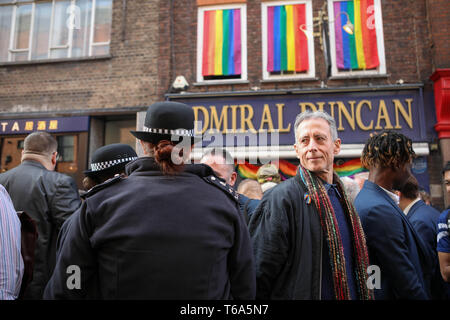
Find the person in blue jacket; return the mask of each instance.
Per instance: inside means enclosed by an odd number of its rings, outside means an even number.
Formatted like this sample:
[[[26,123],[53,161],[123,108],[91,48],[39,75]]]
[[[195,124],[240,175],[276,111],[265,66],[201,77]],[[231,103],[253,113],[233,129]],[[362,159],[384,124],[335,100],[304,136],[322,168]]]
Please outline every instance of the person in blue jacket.
[[[443,211],[439,218],[437,228],[438,226],[437,247],[438,255],[440,266],[440,271],[443,278],[446,282],[446,289],[447,299],[450,299],[450,206],[447,209]],[[445,166],[443,171],[444,179],[444,183],[446,187],[447,194],[450,194],[450,161],[448,161]]]
[[[428,262],[432,258],[429,258],[424,244],[398,205],[398,196],[393,192],[401,189],[411,175],[411,164],[415,154],[412,148],[412,141],[402,134],[391,131],[384,131],[370,137],[364,147],[361,159],[363,166],[369,170],[369,177],[355,200],[354,204],[360,218],[366,237],[369,254],[370,264],[379,266],[381,274],[381,285],[375,288],[375,299],[429,299],[430,296],[426,286],[425,279],[431,272]]]
[[[410,177],[399,193],[400,202],[399,206],[403,211],[409,221],[423,241],[429,254],[432,259],[430,263],[432,266],[433,272],[431,278],[428,279],[427,284],[430,290],[432,299],[444,299],[444,282],[440,273],[436,247],[437,227],[437,222],[439,218],[440,212],[431,206],[426,204],[420,197],[418,180],[412,175]]]

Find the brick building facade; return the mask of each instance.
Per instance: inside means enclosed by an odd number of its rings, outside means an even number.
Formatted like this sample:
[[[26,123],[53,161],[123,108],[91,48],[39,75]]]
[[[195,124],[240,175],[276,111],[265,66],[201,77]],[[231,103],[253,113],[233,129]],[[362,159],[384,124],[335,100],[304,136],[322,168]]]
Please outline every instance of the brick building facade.
[[[122,142],[134,144],[134,138],[127,130],[135,128],[137,111],[146,109],[148,105],[158,99],[158,49],[159,36],[158,32],[159,10],[159,1],[105,1],[110,7],[111,27],[109,53],[96,56],[58,59],[46,59],[38,61],[1,62],[0,69],[0,118],[9,123],[2,132],[16,133],[9,128],[15,121],[23,119],[32,120],[60,118],[87,117],[86,131],[63,133],[75,137],[74,153],[77,159],[70,157],[69,161],[59,163],[57,169],[74,176],[80,187],[83,176],[82,172],[87,169],[89,157],[95,149],[107,143]],[[21,141],[27,132],[20,128],[19,134],[5,135],[3,139],[12,137]],[[2,153],[2,169],[9,167],[5,163],[6,151]],[[18,155],[12,155],[11,165],[17,165]]]
[[[385,72],[366,73],[357,71],[349,76],[339,71],[330,74],[326,67],[330,60],[321,48],[321,38],[329,53],[333,37],[327,43],[325,34],[317,35],[321,27],[331,27],[333,2],[312,0],[294,1],[227,0],[145,1],[109,0],[111,4],[109,51],[105,54],[35,60],[31,51],[29,61],[13,61],[13,56],[20,54],[22,47],[11,40],[0,64],[0,113],[2,146],[1,169],[7,169],[17,161],[17,155],[8,158],[11,149],[4,149],[9,144],[20,150],[20,142],[28,132],[23,127],[27,122],[37,128],[40,120],[48,128],[52,119],[75,119],[83,131],[69,131],[59,128],[55,133],[62,136],[75,136],[67,144],[74,149],[71,160],[61,164],[58,170],[74,175],[79,184],[93,150],[106,143],[125,142],[134,145],[134,141],[128,130],[142,124],[142,112],[154,101],[165,99],[188,102],[193,106],[204,106],[209,113],[214,102],[218,121],[225,105],[229,106],[229,125],[239,127],[246,110],[242,105],[250,105],[255,114],[253,124],[258,131],[266,129],[272,124],[267,117],[272,115],[275,129],[287,128],[294,115],[302,110],[300,104],[312,104],[318,107],[335,108],[337,122],[341,116],[344,150],[343,161],[358,158],[365,135],[375,130],[381,117],[381,127],[388,127],[382,107],[385,102],[393,126],[409,129],[404,133],[414,135],[422,161],[416,164],[416,171],[424,175],[421,181],[432,195],[435,206],[441,208],[449,204],[443,198],[441,170],[443,162],[450,160],[449,139],[439,137],[434,127],[437,121],[433,81],[429,78],[437,70],[450,68],[449,31],[449,8],[446,0],[408,0],[396,1],[374,0],[382,33],[382,56]],[[309,30],[313,45],[309,47],[313,54],[314,75],[291,79],[264,74],[265,48],[265,23],[263,19],[269,6],[291,4],[306,4],[311,20],[303,28]],[[227,78],[211,81],[199,74],[199,45],[199,22],[203,20],[205,8],[232,8],[237,5],[241,10],[246,31],[241,40],[245,42],[246,55],[242,61],[246,77],[238,79]],[[283,152],[281,158],[296,163],[288,146],[293,129],[282,138]],[[181,93],[171,85],[178,75],[184,76],[190,86]],[[365,101],[360,107],[360,119],[351,112],[362,100],[369,100],[373,109]],[[5,8],[8,4],[0,6],[0,10],[9,10],[16,18],[18,9]],[[97,29],[94,29],[90,45],[94,48]],[[97,5],[109,6],[107,0],[97,0]],[[93,3],[86,0],[77,0],[72,4]],[[408,101],[413,101],[412,112],[408,110]],[[2,37],[0,33],[0,58],[2,53]],[[30,6],[35,5],[37,10],[37,2],[29,0]],[[329,38],[333,32],[330,28],[326,34]],[[374,119],[367,118],[369,113],[374,113]],[[276,116],[284,115],[281,123]],[[34,12],[34,21],[40,17]]]
[[[420,172],[425,166],[428,174],[425,188],[432,194],[434,205],[441,209],[449,204],[444,199],[441,170],[443,162],[450,160],[433,127],[436,122],[433,82],[430,77],[437,68],[448,68],[449,62],[448,33],[449,9],[445,1],[424,0],[420,1],[380,1],[386,70],[385,74],[343,77],[327,75],[325,55],[320,46],[320,36],[314,36],[314,54],[315,74],[312,79],[286,80],[263,80],[263,4],[269,1],[231,1],[231,3],[245,5],[246,12],[247,56],[247,79],[233,83],[210,83],[197,81],[198,47],[198,24],[201,18],[199,8],[205,7],[214,10],[228,7],[230,1],[199,1],[169,1],[160,3],[161,20],[160,62],[168,66],[169,72],[159,74],[161,84],[160,89],[169,88],[175,76],[182,74],[190,85],[184,93],[165,92],[167,99],[188,102],[192,105],[201,105],[204,100],[218,100],[216,109],[223,99],[223,104],[232,104],[234,98],[237,104],[243,97],[256,97],[264,102],[265,97],[293,95],[299,96],[299,101],[308,101],[308,96],[313,97],[331,95],[336,92],[351,96],[358,92],[369,95],[374,92],[401,94],[404,89],[418,90],[421,100],[421,117],[425,117],[422,130],[427,131],[420,141],[425,143],[425,151],[421,152],[422,162],[416,169]],[[330,6],[326,7],[326,1],[311,1],[313,17],[319,17],[325,8],[325,14],[329,15]],[[314,27],[316,33],[319,29],[316,19]],[[354,157],[358,150],[352,150],[350,157]],[[279,1],[280,4],[289,4],[289,1]],[[171,28],[165,26],[170,25],[170,21],[174,22]],[[164,39],[172,39],[171,43]],[[270,0],[270,4],[277,4]]]

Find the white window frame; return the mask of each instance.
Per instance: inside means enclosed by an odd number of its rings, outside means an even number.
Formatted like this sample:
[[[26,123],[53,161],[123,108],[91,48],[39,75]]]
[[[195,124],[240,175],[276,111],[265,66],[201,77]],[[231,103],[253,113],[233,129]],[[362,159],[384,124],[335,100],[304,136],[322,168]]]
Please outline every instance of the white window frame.
[[[13,62],[38,61],[38,59],[31,59],[32,55],[34,29],[35,11],[36,3],[43,2],[47,2],[52,4],[49,34],[48,51],[46,60],[55,60],[67,58],[72,58],[73,36],[73,29],[69,29],[68,38],[67,43],[63,45],[53,46],[52,45],[53,30],[54,26],[55,3],[62,0],[41,1],[32,0],[28,1],[20,2],[11,1],[11,3],[5,4],[0,7],[8,5],[12,7],[11,26],[7,61],[0,61],[0,63]],[[14,35],[16,28],[16,15],[18,6],[28,5],[32,4],[28,48],[24,49],[14,49]],[[96,0],[92,0],[91,15],[89,18],[91,21],[90,30],[88,51],[86,55],[78,56],[80,58],[93,56],[93,47],[106,45],[110,46],[111,40],[104,42],[94,42],[95,22]],[[57,49],[68,49],[67,56],[62,58],[51,58],[51,51]],[[22,52],[27,52],[28,56],[26,61],[13,61],[12,58],[14,53],[19,53]],[[76,5],[76,0],[70,0],[70,5]],[[110,5],[114,6],[114,1],[112,1]]]
[[[315,53],[313,31],[313,23],[312,0],[299,0],[297,1],[282,1],[264,2],[261,4],[262,38],[262,62],[263,70],[262,74],[263,80],[297,80],[302,79],[306,80],[315,79]],[[269,6],[293,5],[296,4],[306,4],[306,29],[307,34],[312,36],[307,36],[308,50],[308,56],[309,70],[305,73],[280,75],[272,75],[267,70],[268,55],[267,44],[267,30],[268,26],[267,21],[267,10]]]
[[[247,79],[247,19],[246,4],[232,4],[230,5],[226,5],[206,6],[198,7],[197,40],[197,77],[196,79],[198,83],[216,84],[237,83],[248,80]],[[211,10],[224,10],[227,9],[240,9],[241,25],[241,78],[229,79],[205,80],[202,74],[203,41],[203,32],[204,12]]]
[[[334,25],[334,8],[333,4],[336,2],[348,1],[346,0],[328,0],[329,28],[330,51],[331,59],[331,77],[340,78],[362,77],[366,76],[368,77],[376,75],[386,75],[386,68],[385,51],[384,42],[383,25],[381,8],[381,4],[380,0],[374,0],[374,4],[375,26],[377,34],[377,43],[379,63],[380,63],[377,69],[371,70],[361,70],[339,71],[337,67],[336,58],[335,32]]]

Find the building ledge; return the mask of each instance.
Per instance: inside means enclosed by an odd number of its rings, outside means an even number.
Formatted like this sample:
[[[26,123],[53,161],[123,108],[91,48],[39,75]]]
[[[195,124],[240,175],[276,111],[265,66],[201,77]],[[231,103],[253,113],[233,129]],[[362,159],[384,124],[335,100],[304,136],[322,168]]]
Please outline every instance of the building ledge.
[[[27,65],[37,65],[46,64],[61,63],[74,62],[93,61],[111,59],[113,55],[109,54],[107,55],[96,56],[86,57],[67,58],[53,59],[32,60],[24,61],[4,62],[0,62],[0,67],[18,66]]]

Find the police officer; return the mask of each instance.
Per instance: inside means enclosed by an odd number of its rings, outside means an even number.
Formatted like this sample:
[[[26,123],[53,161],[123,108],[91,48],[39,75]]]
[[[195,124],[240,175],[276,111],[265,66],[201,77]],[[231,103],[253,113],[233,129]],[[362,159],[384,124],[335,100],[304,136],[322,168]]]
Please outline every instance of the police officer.
[[[226,185],[221,184],[210,167],[200,164],[184,164],[182,160],[187,159],[194,140],[194,115],[192,109],[184,104],[173,102],[158,102],[148,107],[143,131],[130,131],[141,143],[145,155],[129,163],[126,168],[128,178],[117,177],[93,188],[89,193],[83,205],[73,218],[58,252],[56,269],[46,289],[44,297],[48,299],[92,298],[111,299],[253,299],[255,295],[255,272],[249,236],[244,219],[239,213],[235,192]],[[182,143],[175,144],[180,138]],[[74,277],[78,271],[79,278]]]

